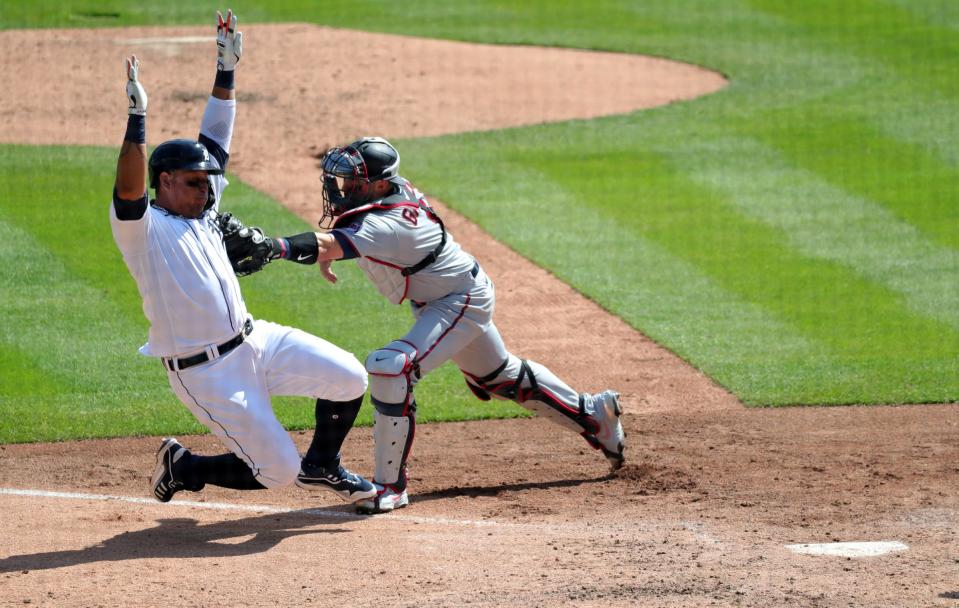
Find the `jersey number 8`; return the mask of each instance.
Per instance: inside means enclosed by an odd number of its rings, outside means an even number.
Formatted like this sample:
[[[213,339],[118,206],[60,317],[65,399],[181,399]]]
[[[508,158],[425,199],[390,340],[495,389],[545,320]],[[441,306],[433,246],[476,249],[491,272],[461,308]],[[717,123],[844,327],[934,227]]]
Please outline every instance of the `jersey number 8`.
[[[409,208],[404,208],[402,212],[403,217],[407,220],[413,225],[416,226],[418,221],[418,215],[416,210]]]

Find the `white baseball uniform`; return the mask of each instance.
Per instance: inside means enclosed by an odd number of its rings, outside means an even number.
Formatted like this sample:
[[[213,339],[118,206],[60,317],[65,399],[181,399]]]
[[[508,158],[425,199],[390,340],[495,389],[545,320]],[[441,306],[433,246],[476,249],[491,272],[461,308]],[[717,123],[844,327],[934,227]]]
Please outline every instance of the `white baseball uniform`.
[[[363,365],[350,353],[305,331],[250,318],[213,215],[228,183],[223,175],[209,175],[215,201],[212,208],[193,220],[148,203],[148,196],[134,203],[113,200],[110,216],[114,238],[142,296],[144,313],[150,324],[148,341],[139,352],[162,359],[170,384],[180,401],[231,451],[248,464],[257,480],[266,488],[292,484],[300,469],[300,457],[292,440],[271,409],[271,395],[295,395],[343,402],[363,396],[368,381]],[[202,120],[199,138],[220,168],[227,167],[236,108],[235,101],[210,97]]]

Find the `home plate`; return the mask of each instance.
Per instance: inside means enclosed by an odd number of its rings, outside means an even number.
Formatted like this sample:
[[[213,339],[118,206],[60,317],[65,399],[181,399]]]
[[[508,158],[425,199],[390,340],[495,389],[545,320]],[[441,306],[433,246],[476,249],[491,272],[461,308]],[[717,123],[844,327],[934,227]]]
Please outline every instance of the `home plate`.
[[[800,544],[786,545],[787,549],[799,554],[832,556],[853,557],[872,557],[894,552],[903,551],[909,548],[906,544],[896,541],[873,541],[871,542],[839,542],[816,544]]]

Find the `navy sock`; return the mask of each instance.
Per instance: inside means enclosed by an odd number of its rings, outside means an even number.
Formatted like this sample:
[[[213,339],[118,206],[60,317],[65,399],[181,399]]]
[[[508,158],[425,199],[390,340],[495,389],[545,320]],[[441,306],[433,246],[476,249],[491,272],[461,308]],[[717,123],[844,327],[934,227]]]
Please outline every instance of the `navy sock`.
[[[198,491],[208,484],[232,489],[245,490],[266,489],[255,477],[247,464],[233,453],[227,453],[222,455],[212,456],[199,456],[192,454],[188,454],[189,461],[183,463],[183,468],[177,471],[177,476],[182,478],[186,490]]]
[[[362,404],[363,396],[350,401],[338,402],[318,399],[316,403],[316,427],[311,444],[304,458],[305,463],[332,468],[339,465],[340,449],[347,435],[351,429]]]

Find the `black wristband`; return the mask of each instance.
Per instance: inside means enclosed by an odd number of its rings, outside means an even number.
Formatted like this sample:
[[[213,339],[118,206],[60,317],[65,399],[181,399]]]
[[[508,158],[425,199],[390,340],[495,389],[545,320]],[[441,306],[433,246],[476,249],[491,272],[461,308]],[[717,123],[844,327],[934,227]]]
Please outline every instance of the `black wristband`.
[[[217,70],[214,85],[216,87],[231,90],[235,88],[235,74],[234,70]]]
[[[145,116],[137,114],[129,114],[126,132],[124,138],[125,141],[129,141],[136,144],[145,144]]]
[[[317,262],[318,252],[319,249],[315,233],[311,232],[307,232],[284,238],[290,247],[285,256],[288,260],[302,264],[313,264]]]

